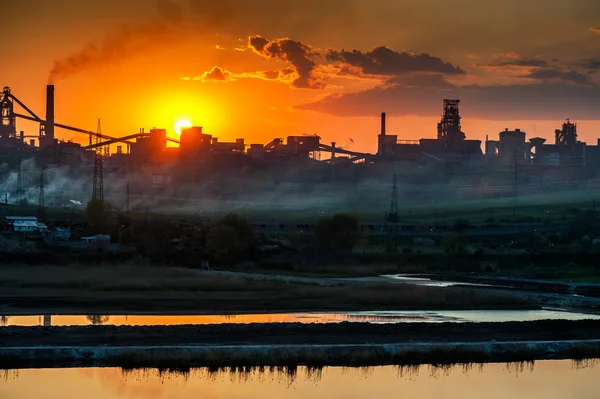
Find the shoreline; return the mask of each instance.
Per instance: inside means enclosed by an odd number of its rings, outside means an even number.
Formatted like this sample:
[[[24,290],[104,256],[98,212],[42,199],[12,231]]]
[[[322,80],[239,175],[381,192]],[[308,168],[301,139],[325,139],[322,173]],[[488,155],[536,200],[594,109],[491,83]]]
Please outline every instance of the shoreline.
[[[212,324],[198,325],[130,326],[95,325],[62,327],[58,326],[8,326],[0,328],[0,348],[15,347],[74,346],[78,347],[101,346],[113,347],[126,346],[234,345],[296,345],[307,344],[336,345],[408,343],[420,341],[446,343],[488,341],[504,342],[513,341],[576,341],[600,339],[600,320],[587,319],[578,321],[552,320],[515,322],[437,323],[433,329],[431,323],[423,322],[388,324],[378,324],[350,322],[313,324],[292,323]]]
[[[600,358],[600,338],[595,340],[545,341],[469,342],[440,343],[426,342],[379,344],[325,345],[217,345],[94,347],[16,347],[0,348],[0,363],[4,369],[97,367],[120,367],[125,369],[148,368],[175,370],[184,370],[192,368],[259,367],[284,367],[293,368],[301,366],[315,367],[340,366],[356,367],[369,366],[401,366],[430,364],[439,365],[474,363],[521,362],[541,360],[579,360]]]

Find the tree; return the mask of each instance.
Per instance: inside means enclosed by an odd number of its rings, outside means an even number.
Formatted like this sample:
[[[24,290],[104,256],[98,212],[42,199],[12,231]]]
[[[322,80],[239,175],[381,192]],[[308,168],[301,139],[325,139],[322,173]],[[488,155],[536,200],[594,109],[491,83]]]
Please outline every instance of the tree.
[[[452,228],[456,233],[460,234],[466,231],[470,228],[471,224],[469,220],[465,219],[458,219],[453,223]]]
[[[101,325],[109,321],[109,316],[103,315],[89,315],[85,317],[94,325]]]
[[[216,226],[227,226],[233,229],[241,241],[245,242],[249,245],[253,241],[254,237],[253,230],[249,222],[245,219],[236,214],[227,214],[227,215],[218,221],[217,220]]]
[[[354,215],[345,213],[341,213],[330,217],[326,217],[319,219],[316,226],[315,233],[318,247],[323,250],[344,251],[351,251],[355,245],[360,235],[360,226],[359,219]]]
[[[248,221],[237,215],[233,214],[229,214],[224,217],[215,223],[215,225],[208,230],[206,237],[206,248],[212,253],[223,259],[230,261],[234,261],[246,254],[252,246],[254,240],[254,236],[252,228]]]
[[[86,209],[86,219],[88,224],[93,230],[97,231],[105,227],[106,221],[107,216],[110,209],[110,204],[105,200],[97,198],[92,198],[88,203]]]

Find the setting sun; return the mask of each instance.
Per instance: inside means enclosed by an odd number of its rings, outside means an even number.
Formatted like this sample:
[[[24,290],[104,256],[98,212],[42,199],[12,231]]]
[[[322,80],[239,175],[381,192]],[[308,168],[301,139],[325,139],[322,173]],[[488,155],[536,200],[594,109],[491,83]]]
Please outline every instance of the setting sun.
[[[179,136],[181,133],[182,128],[192,127],[192,125],[190,121],[188,120],[181,120],[177,121],[174,127],[175,131]]]

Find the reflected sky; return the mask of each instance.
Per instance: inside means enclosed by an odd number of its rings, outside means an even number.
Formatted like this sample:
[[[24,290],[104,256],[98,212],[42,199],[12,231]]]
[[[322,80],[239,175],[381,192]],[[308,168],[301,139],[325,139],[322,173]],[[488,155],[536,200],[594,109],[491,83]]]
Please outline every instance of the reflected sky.
[[[340,399],[357,398],[458,398],[462,399],[481,398],[498,399],[502,398],[555,399],[575,398],[580,399],[597,398],[600,383],[596,362],[578,365],[571,361],[539,361],[533,366],[520,364],[490,364],[471,367],[455,366],[447,369],[424,366],[417,369],[400,369],[396,367],[381,367],[365,369],[331,368],[310,372],[305,368],[299,368],[295,377],[290,376],[284,372],[260,372],[256,370],[246,374],[225,372],[209,373],[206,369],[194,370],[188,374],[161,374],[154,370],[146,370],[127,372],[114,368],[98,369],[66,369],[20,370],[0,373],[0,398],[7,399],[27,398],[46,399],[101,399],[110,398],[143,399],[182,398],[224,399],[279,398],[302,399],[307,397]]]
[[[244,314],[225,315],[86,315],[1,316],[0,326],[71,326],[94,325],[136,326],[145,325],[181,325],[190,324],[197,325],[235,323],[239,324],[260,323],[329,323],[352,322],[366,322],[379,324],[396,323],[425,322],[435,323],[446,322],[505,322],[510,321],[563,320],[600,319],[600,315],[593,315],[553,310],[478,311],[383,311],[361,312],[321,313]]]

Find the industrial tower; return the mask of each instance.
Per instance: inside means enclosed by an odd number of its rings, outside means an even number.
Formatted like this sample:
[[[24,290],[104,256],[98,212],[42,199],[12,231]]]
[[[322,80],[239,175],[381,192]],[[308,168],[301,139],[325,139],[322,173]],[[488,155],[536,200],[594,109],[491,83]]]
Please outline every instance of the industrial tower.
[[[3,92],[0,101],[0,141],[5,142],[12,138],[16,138],[16,119],[14,111],[13,99],[10,88],[9,86],[3,88]]]
[[[466,135],[461,130],[459,108],[460,99],[445,99],[443,102],[444,106],[442,118],[440,123],[438,123],[438,140],[443,140],[447,143],[452,142],[457,142],[466,139]]]
[[[393,179],[393,183],[392,194],[391,198],[390,209],[387,216],[387,222],[394,223],[398,223],[399,221],[398,199],[397,184],[397,177],[394,171]]]
[[[104,199],[103,188],[103,162],[102,147],[100,150],[96,150],[95,155],[94,169],[93,184],[93,188],[92,199]],[[97,130],[96,137],[96,144],[100,144],[101,136],[101,123],[99,118],[98,120]]]
[[[577,125],[570,122],[570,119],[566,119],[566,120],[562,127],[562,130],[555,130],[555,145],[561,145],[569,147],[574,147],[577,143]]]

